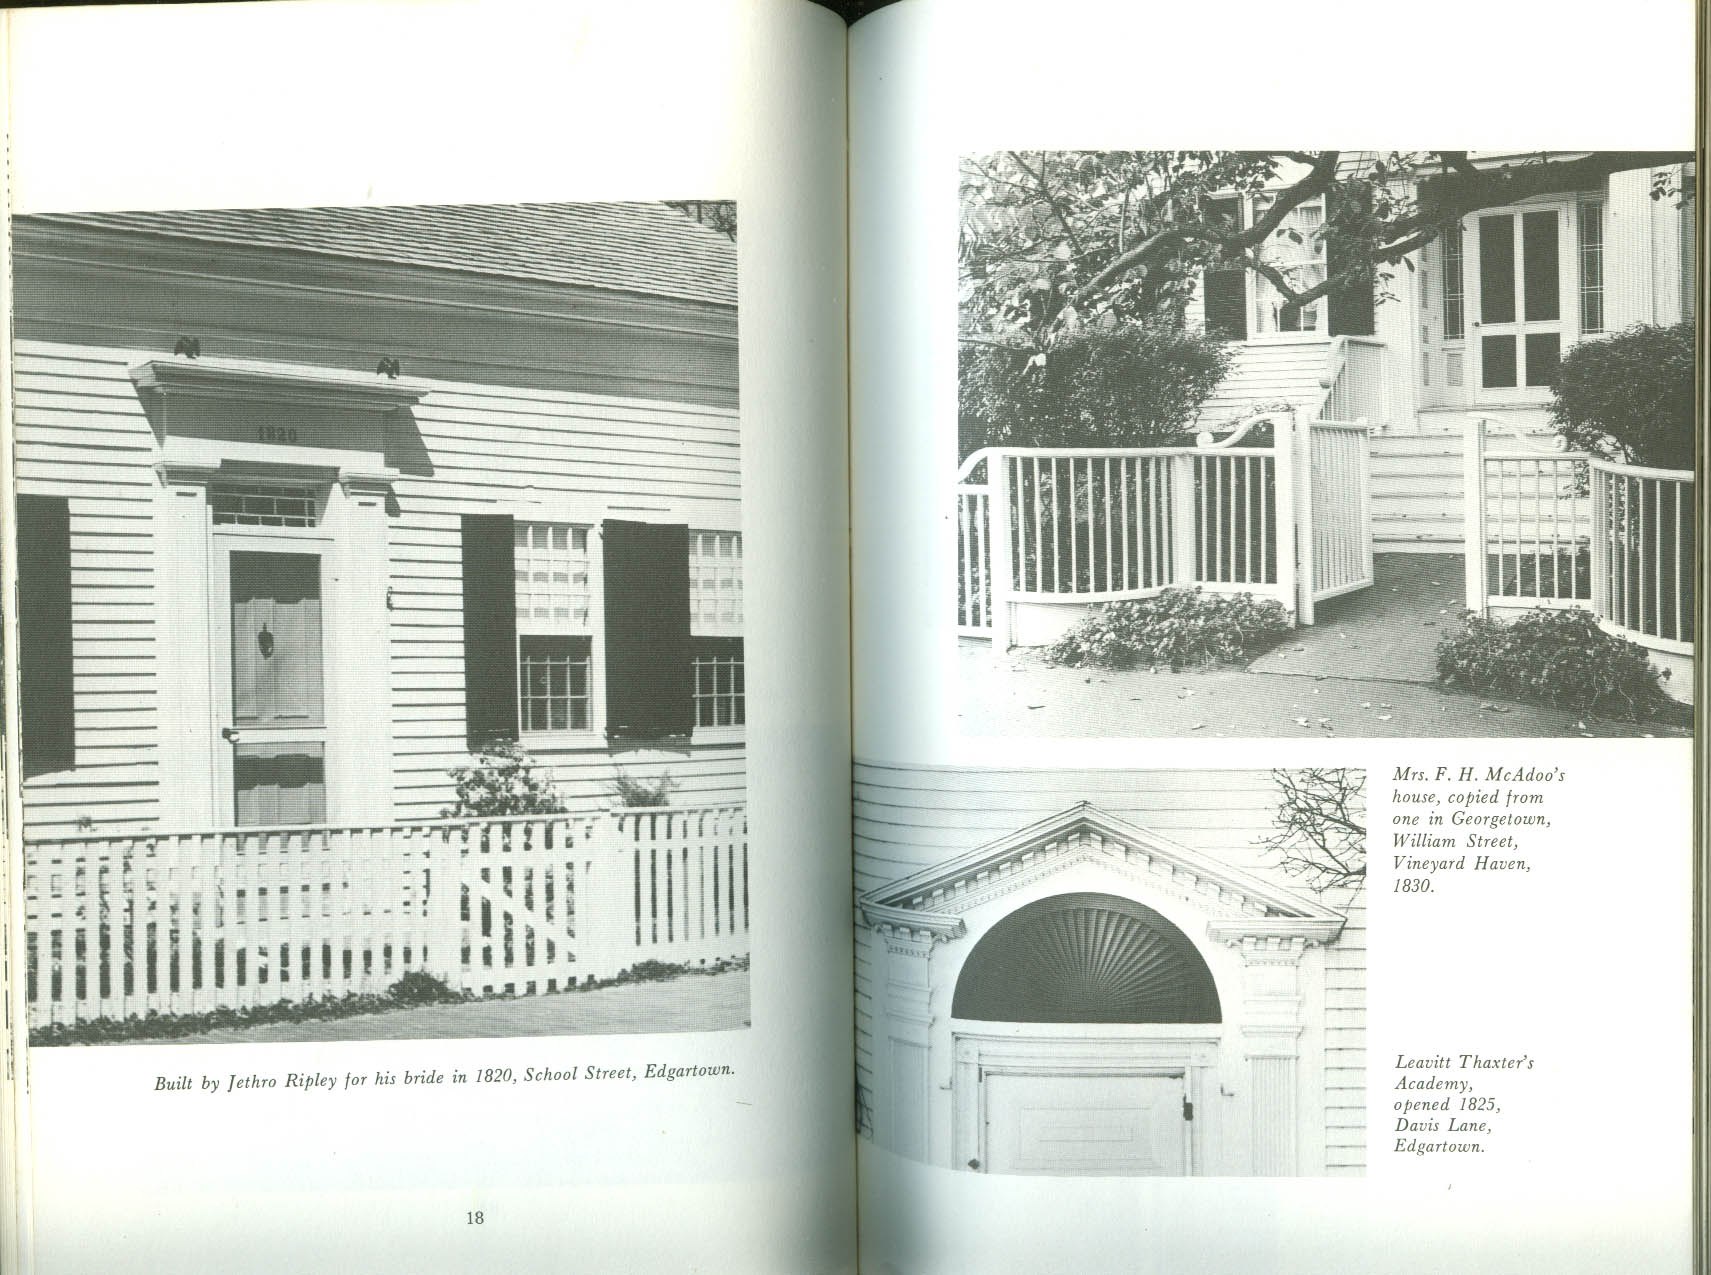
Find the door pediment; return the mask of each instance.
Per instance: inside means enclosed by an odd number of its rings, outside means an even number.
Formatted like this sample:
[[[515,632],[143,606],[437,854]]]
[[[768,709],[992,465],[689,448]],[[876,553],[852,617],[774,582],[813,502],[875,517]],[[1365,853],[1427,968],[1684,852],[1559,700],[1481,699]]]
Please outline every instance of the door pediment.
[[[1146,890],[1163,892],[1186,903],[1206,917],[1212,938],[1232,944],[1254,938],[1331,942],[1342,931],[1343,916],[1314,899],[1227,864],[1083,802],[1035,824],[877,888],[860,897],[859,906],[865,923],[878,930],[940,940],[956,939],[966,932],[965,914],[983,903],[1084,863],[1091,863]]]

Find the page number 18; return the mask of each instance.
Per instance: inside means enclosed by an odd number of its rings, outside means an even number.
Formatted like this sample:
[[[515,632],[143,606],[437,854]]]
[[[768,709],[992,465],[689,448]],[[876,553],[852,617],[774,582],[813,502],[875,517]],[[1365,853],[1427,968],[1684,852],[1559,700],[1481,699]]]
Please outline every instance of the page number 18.
[[[484,1224],[484,1213],[481,1211],[472,1211],[466,1213],[466,1225],[480,1226]]]

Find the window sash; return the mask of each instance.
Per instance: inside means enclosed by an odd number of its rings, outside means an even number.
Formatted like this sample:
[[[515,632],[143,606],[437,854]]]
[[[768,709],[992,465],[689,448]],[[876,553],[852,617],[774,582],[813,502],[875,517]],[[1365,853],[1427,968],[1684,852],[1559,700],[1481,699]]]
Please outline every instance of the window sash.
[[[1444,262],[1441,279],[1444,340],[1463,340],[1465,333],[1465,323],[1463,265],[1464,260],[1462,227],[1458,224],[1447,229],[1442,236]]]
[[[515,600],[518,632],[586,634],[592,632],[589,536],[589,527],[575,524],[518,522],[514,528]]]
[[[592,727],[592,663],[591,638],[582,635],[528,635],[518,637],[518,697],[520,730],[526,734],[591,731]]]
[[[1581,333],[1599,333],[1605,329],[1603,259],[1604,249],[1603,220],[1604,204],[1602,200],[1588,198],[1577,206],[1579,323]]]
[[[741,533],[735,532],[691,530],[689,537],[689,573],[691,633],[697,636],[740,636],[743,631],[744,602],[743,595],[743,554]]]
[[[739,727],[745,725],[746,715],[745,671],[743,647],[740,639],[717,639],[697,643],[692,652],[692,673],[694,724],[697,729]]]
[[[1324,196],[1318,196],[1294,207],[1261,250],[1265,260],[1289,277],[1298,291],[1322,284],[1327,276],[1328,262],[1325,237],[1326,206]],[[1297,333],[1324,334],[1326,326],[1325,298],[1320,298],[1296,311],[1287,310],[1281,294],[1266,280],[1256,275],[1254,279],[1254,329],[1257,334]],[[1252,209],[1253,218],[1258,220],[1275,201],[1273,194],[1255,197]],[[1290,237],[1291,232],[1301,237],[1299,243]]]

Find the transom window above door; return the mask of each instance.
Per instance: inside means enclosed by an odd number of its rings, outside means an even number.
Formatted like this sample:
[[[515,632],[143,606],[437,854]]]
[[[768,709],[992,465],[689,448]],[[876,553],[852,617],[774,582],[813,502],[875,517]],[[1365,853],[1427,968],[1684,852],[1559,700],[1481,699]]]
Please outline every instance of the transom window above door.
[[[239,485],[220,484],[212,488],[209,495],[209,506],[213,525],[225,525],[282,528],[315,528],[318,521],[318,503],[315,490],[305,486]]]

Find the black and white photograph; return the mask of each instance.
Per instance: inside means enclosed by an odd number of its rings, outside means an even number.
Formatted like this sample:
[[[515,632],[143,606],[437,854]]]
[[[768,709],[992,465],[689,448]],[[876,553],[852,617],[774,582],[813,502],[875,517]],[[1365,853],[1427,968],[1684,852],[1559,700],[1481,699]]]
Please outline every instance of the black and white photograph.
[[[1361,1176],[1366,1169],[1365,976],[1365,772],[1341,768],[1252,771],[978,769],[857,763],[855,778],[857,1131],[890,1152],[940,1168],[978,1173],[1063,1176]]]
[[[1695,165],[1691,151],[1010,151],[963,155],[959,170],[957,471],[943,508],[954,523],[960,732],[970,737],[1689,736],[1694,682]]]
[[[744,558],[738,401],[737,207],[727,200],[223,209],[36,215],[14,219],[15,428],[25,948],[15,961],[34,1045],[412,1039],[725,1030],[748,1026],[749,878],[745,777]]]

